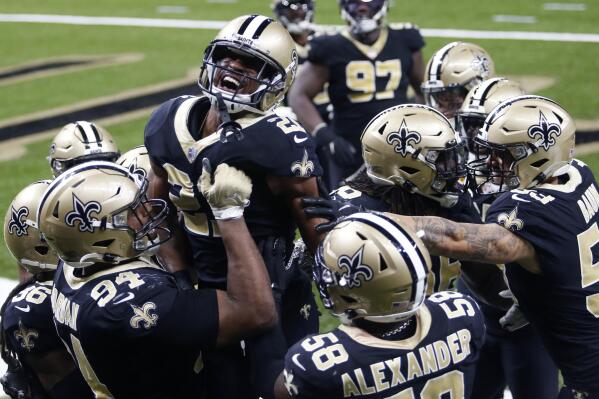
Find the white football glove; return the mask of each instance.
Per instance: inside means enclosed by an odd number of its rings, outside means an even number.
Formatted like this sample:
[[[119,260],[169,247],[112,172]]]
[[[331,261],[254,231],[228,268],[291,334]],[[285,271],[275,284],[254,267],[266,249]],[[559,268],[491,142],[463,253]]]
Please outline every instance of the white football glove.
[[[203,158],[203,170],[200,180],[200,190],[212,209],[215,219],[220,220],[237,219],[243,216],[244,208],[249,205],[249,199],[252,189],[252,183],[250,178],[246,174],[239,170],[224,163],[219,164],[213,175],[209,159]]]

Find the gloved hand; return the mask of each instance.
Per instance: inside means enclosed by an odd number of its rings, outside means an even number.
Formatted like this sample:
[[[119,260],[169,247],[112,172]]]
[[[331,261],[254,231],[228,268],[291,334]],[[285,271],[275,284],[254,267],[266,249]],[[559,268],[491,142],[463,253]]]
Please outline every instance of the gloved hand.
[[[27,399],[31,397],[30,387],[25,372],[20,364],[14,359],[10,359],[7,372],[0,379],[0,383],[2,386],[5,393],[13,399]]]
[[[239,170],[224,163],[218,165],[214,174],[212,174],[212,169],[208,158],[203,158],[203,170],[200,180],[200,187],[202,194],[209,204],[216,220],[236,219],[242,217],[244,209],[249,205],[249,199],[252,189],[252,184],[250,179],[246,174]]]
[[[313,134],[317,147],[328,146],[331,154],[334,160],[341,165],[350,165],[353,163],[356,150],[351,143],[342,137],[334,133],[332,129],[329,125],[323,123],[317,126]]]
[[[506,298],[515,300],[513,304],[503,317],[501,317],[499,321],[502,327],[503,328],[511,332],[513,332],[528,325],[529,322],[524,315],[520,309],[519,306],[510,290],[504,290],[499,293],[500,296]]]
[[[337,223],[338,219],[356,213],[364,211],[362,207],[351,204],[351,203],[325,199],[316,197],[304,197],[302,200],[302,205],[304,209],[304,213],[309,217],[321,217],[329,220],[329,222],[320,224],[316,227],[316,232],[325,232],[331,230]]]

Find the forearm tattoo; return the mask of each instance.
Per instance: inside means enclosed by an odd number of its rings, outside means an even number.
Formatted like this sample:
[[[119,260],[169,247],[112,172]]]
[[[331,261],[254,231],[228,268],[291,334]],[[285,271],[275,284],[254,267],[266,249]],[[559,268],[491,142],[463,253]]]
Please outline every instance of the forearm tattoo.
[[[458,223],[439,217],[411,217],[416,231],[422,230],[424,234],[422,239],[431,254],[467,260],[489,263],[507,263],[517,260],[530,254],[530,244],[502,227],[494,225]]]

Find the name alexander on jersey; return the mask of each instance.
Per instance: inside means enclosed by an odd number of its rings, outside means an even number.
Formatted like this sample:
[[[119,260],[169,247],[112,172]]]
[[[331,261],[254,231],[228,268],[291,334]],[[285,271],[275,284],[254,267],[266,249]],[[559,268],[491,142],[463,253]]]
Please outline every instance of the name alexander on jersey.
[[[441,371],[453,364],[461,363],[470,353],[471,332],[465,328],[449,335],[443,340],[439,340],[420,348],[416,351],[411,351],[403,355],[384,361],[374,363],[368,368],[357,368],[340,376],[344,389],[344,397],[350,397],[356,395],[368,395],[384,391],[417,378]],[[367,384],[364,372],[370,375],[369,380],[375,381],[373,387]],[[390,371],[391,379],[385,377]]]

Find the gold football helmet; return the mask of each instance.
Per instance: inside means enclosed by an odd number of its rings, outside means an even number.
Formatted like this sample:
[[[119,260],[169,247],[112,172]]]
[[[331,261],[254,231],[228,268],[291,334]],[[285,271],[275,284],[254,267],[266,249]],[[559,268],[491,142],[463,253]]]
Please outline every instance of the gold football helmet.
[[[269,112],[280,103],[294,80],[298,64],[298,57],[295,44],[289,33],[279,22],[261,15],[246,15],[232,20],[220,31],[206,49],[198,83],[202,91],[214,101],[217,95],[221,95],[230,113],[246,111],[262,114]],[[243,67],[231,66],[231,60],[241,60]],[[256,72],[254,77],[250,71]]]
[[[518,82],[499,77],[486,80],[471,89],[465,99],[460,110],[456,113],[456,130],[467,145],[468,151],[474,152],[473,139],[477,134],[479,129],[482,128],[484,121],[488,114],[500,103],[514,97],[527,94]]]
[[[63,260],[73,267],[83,267],[98,263],[116,264],[125,260],[152,253],[165,241],[170,237],[170,232],[160,226],[168,214],[167,204],[161,199],[147,199],[146,192],[148,184],[146,179],[114,163],[99,161],[92,161],[75,167],[55,179],[43,195],[39,207],[37,223],[45,238]]]
[[[424,301],[427,284],[427,276],[431,265],[430,256],[425,246],[415,233],[402,227],[396,222],[383,214],[377,213],[356,213],[341,221],[326,236],[319,246],[315,257],[314,278],[325,307],[329,309],[345,323],[354,318],[364,318],[370,321],[385,322],[392,322],[400,320],[413,314]]]
[[[432,198],[444,204],[445,200],[454,199],[455,194],[463,192],[467,173],[466,168],[466,149],[450,123],[441,113],[427,106],[414,104],[405,104],[390,108],[378,114],[366,127],[361,137],[363,156],[368,177],[377,184],[401,186],[409,191]]]
[[[519,96],[501,103],[488,115],[474,140],[477,151],[477,159],[469,163],[469,169],[477,184],[477,189],[480,193],[486,183],[491,183],[499,192],[533,187],[544,182],[549,178],[558,176],[567,172],[574,152],[575,140],[575,125],[571,116],[560,106],[552,100],[539,96]]]
[[[70,123],[64,126],[54,138],[50,147],[48,158],[54,177],[58,176],[66,170],[78,164],[92,160],[104,160],[114,162],[120,155],[115,142],[111,134],[101,127],[92,123],[85,121],[79,121],[74,123]]]
[[[149,173],[151,169],[150,159],[146,147],[142,145],[140,145],[126,152],[119,157],[116,161],[116,163],[128,169],[130,173],[138,174],[144,178],[148,178]]]
[[[4,224],[4,238],[9,251],[17,261],[19,265],[23,267],[29,272],[33,274],[43,271],[57,269],[58,257],[55,251],[43,240],[36,223],[38,206],[43,194],[50,184],[51,180],[43,180],[32,184],[20,191],[11,203],[6,214]]]
[[[482,81],[495,75],[494,63],[487,51],[475,44],[464,42],[452,42],[435,52],[429,61],[425,70],[425,80],[421,87],[424,95],[426,104],[440,111],[447,117],[453,117],[454,113],[460,108],[468,91]]]

